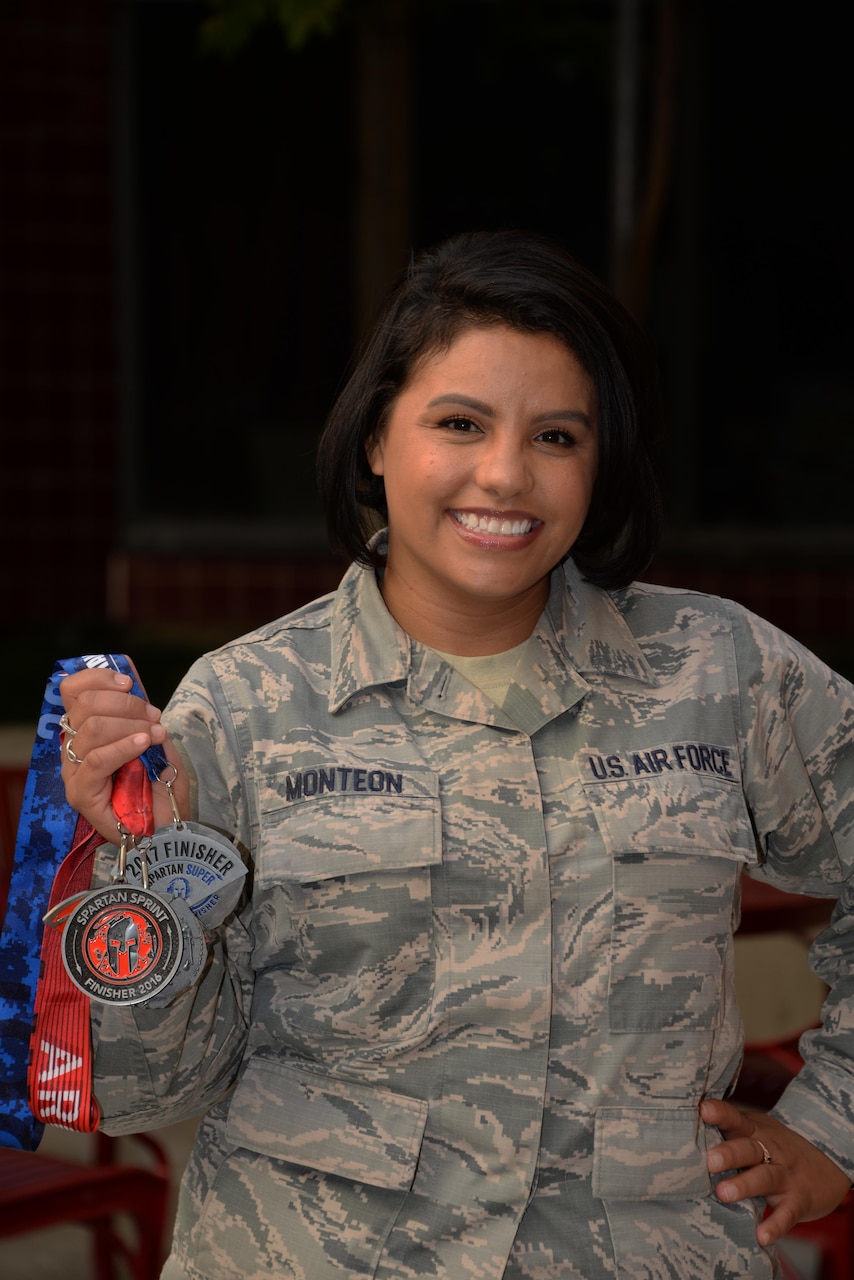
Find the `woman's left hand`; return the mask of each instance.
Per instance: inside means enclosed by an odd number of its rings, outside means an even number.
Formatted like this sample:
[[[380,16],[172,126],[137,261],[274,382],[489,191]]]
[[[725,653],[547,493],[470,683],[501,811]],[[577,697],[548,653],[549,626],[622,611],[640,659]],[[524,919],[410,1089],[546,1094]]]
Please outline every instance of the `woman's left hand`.
[[[753,1197],[764,1197],[771,1211],[757,1227],[757,1241],[765,1247],[783,1236],[798,1222],[823,1217],[838,1205],[851,1185],[851,1181],[838,1165],[807,1140],[772,1117],[761,1112],[745,1111],[726,1101],[707,1099],[700,1104],[701,1117],[704,1122],[721,1130],[725,1140],[708,1150],[707,1163],[710,1173],[720,1174],[730,1170],[739,1171],[717,1183],[716,1194],[726,1204]]]

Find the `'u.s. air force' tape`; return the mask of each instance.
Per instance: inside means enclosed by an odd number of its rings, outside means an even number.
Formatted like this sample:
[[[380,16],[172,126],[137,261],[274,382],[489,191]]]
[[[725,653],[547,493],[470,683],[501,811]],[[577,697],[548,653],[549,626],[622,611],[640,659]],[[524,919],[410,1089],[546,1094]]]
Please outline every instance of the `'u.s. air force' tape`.
[[[141,885],[147,883],[153,891],[185,902],[208,929],[219,925],[233,912],[241,896],[246,868],[233,844],[216,831],[197,822],[182,821],[157,829],[149,841],[140,841],[140,847],[128,856],[125,875],[128,882]],[[144,864],[147,860],[147,879],[144,873]]]

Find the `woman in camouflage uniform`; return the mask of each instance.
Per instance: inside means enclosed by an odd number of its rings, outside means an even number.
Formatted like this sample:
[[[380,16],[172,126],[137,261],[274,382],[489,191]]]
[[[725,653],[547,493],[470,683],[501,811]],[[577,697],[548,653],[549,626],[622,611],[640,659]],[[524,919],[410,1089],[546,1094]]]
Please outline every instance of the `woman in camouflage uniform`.
[[[220,1280],[435,1277],[439,1280],[584,1280],[618,1276],[729,1280],[776,1275],[773,1243],[798,1220],[823,1215],[842,1199],[854,1171],[851,866],[854,855],[853,689],[786,636],[729,601],[635,583],[654,550],[658,508],[652,459],[658,426],[654,376],[641,334],[608,291],[559,249],[532,236],[507,233],[462,236],[413,262],[332,414],[320,446],[320,474],[334,542],[354,559],[337,592],[199,660],[163,714],[127,694],[129,679],[97,670],[67,677],[62,688],[76,753],[63,765],[69,801],[109,838],[111,774],[153,740],[177,764],[179,808],[231,836],[252,868],[245,905],[210,940],[210,961],[200,981],[165,1009],[106,1009],[96,1030],[96,1092],[110,1133],[142,1129],[205,1112],[183,1184],[168,1277]],[[748,1114],[726,1101],[737,1080],[743,1037],[733,989],[733,941],[743,869],[790,889],[840,898],[833,922],[813,947],[813,965],[831,988],[823,1028],[804,1037],[805,1066],[771,1114]]]

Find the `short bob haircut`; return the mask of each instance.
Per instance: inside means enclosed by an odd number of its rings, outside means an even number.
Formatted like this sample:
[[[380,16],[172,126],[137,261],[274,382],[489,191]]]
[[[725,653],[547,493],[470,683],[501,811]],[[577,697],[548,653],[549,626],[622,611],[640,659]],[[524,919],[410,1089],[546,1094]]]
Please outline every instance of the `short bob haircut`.
[[[655,456],[661,432],[656,363],[640,329],[612,293],[560,246],[532,232],[510,231],[462,233],[414,258],[389,300],[353,372],[328,417],[318,448],[318,481],[333,549],[363,564],[378,563],[367,541],[387,516],[383,480],[370,471],[365,444],[382,430],[396,398],[425,357],[446,351],[465,329],[502,325],[527,334],[553,334],[574,354],[593,382],[597,401],[599,460],[589,513],[570,554],[589,580],[609,589],[624,586],[646,568],[654,553],[660,525],[660,501]]]

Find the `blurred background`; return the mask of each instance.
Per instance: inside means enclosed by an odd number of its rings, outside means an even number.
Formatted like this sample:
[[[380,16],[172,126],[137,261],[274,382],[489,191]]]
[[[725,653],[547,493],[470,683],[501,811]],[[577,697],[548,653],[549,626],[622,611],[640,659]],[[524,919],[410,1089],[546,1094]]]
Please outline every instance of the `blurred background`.
[[[56,658],[115,647],[133,653],[153,701],[163,701],[196,653],[334,587],[344,567],[330,559],[314,493],[313,448],[323,418],[385,291],[414,251],[460,229],[517,225],[550,233],[611,283],[645,326],[659,353],[667,407],[667,536],[648,578],[731,594],[795,634],[846,674],[854,674],[852,276],[849,190],[851,115],[841,11],[828,6],[786,18],[775,3],[678,0],[4,0],[0,9],[0,385],[4,692],[0,720],[29,723]]]

